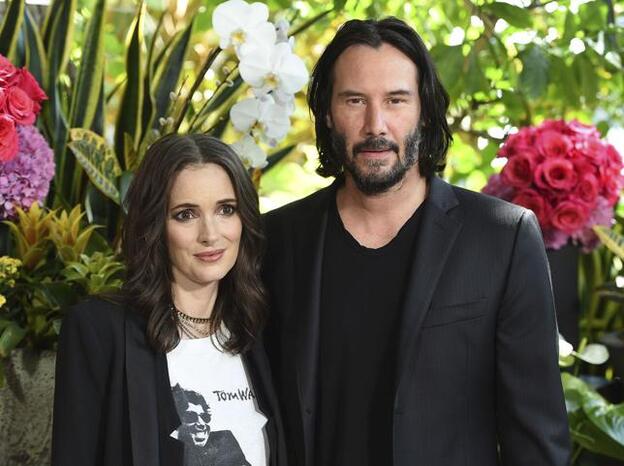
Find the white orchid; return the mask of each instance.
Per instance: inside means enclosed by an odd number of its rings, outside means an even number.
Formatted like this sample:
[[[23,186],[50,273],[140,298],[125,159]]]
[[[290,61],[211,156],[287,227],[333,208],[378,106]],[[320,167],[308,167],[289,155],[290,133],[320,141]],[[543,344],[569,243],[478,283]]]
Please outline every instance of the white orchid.
[[[265,4],[258,2],[250,4],[242,0],[229,0],[215,7],[212,18],[214,29],[220,37],[220,46],[223,50],[233,46],[240,59],[252,50],[270,48],[276,43],[276,31],[274,25],[268,21],[269,11]]]
[[[295,41],[294,37],[289,37],[288,32],[290,28],[290,23],[285,19],[281,19],[276,21],[275,25],[276,35],[276,43],[288,43],[292,51],[294,49]]]
[[[266,93],[273,91],[277,91],[288,94],[293,94],[301,90],[308,80],[308,72],[302,59],[293,53],[288,43],[281,42],[269,48],[256,46],[240,60],[239,71],[244,81]]]
[[[233,149],[248,167],[262,169],[268,164],[266,154],[258,145],[252,136],[247,134],[237,142],[231,144],[232,149]]]
[[[266,136],[269,140],[279,140],[285,137],[290,127],[290,121],[287,109],[276,103],[271,96],[264,96],[261,98],[250,98],[237,102],[232,108],[230,112],[230,118],[235,128],[239,131],[245,133],[251,133],[256,137]]]

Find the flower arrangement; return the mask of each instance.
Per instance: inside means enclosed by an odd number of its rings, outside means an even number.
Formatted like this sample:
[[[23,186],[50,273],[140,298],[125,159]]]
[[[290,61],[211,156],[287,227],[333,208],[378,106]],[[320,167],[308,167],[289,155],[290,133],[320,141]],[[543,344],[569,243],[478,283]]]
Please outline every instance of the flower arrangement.
[[[233,50],[238,58],[240,75],[244,82],[251,87],[253,95],[238,102],[231,108],[230,117],[232,124],[244,136],[231,146],[251,168],[263,168],[267,163],[267,155],[260,145],[265,144],[274,148],[279,141],[285,137],[290,127],[290,117],[294,110],[294,94],[301,90],[308,80],[308,74],[305,64],[293,51],[294,40],[288,37],[289,23],[283,19],[274,24],[268,21],[269,11],[266,5],[258,2],[249,4],[243,0],[229,0],[218,5],[212,14],[213,26],[220,39],[220,48],[224,50]]]
[[[591,227],[598,225],[610,226],[614,215],[614,208],[624,183],[622,157],[613,146],[602,140],[596,128],[576,121],[547,120],[537,127],[526,127],[509,136],[498,152],[497,157],[507,158],[506,163],[500,174],[492,175],[482,192],[493,195],[530,209],[535,213],[541,227],[546,248],[558,250],[569,241],[580,245],[586,253],[598,245],[598,239]]]
[[[41,102],[47,98],[30,72],[24,68],[17,68],[7,59],[0,54],[0,219],[14,218],[16,214],[16,207],[27,209],[36,201],[42,201],[47,194],[50,182],[54,174],[54,164],[53,153],[46,141],[34,125],[37,115],[41,109]]]

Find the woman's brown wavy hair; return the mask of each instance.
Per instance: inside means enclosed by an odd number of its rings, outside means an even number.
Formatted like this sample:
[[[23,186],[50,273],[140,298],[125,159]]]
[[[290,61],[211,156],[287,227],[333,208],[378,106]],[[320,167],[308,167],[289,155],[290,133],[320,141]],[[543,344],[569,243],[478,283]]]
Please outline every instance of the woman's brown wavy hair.
[[[254,343],[264,325],[266,304],[265,292],[259,276],[264,243],[261,218],[258,207],[258,197],[248,173],[238,157],[228,145],[211,136],[197,134],[193,135],[168,135],[155,142],[148,150],[131,184],[124,203],[127,210],[122,233],[122,252],[127,268],[122,294],[127,305],[146,316],[148,341],[155,351],[170,352],[180,340],[176,315],[171,311],[172,297],[172,270],[166,239],[166,224],[170,191],[177,174],[187,167],[213,163],[223,168],[230,178],[236,195],[238,212],[243,226],[238,256],[234,266],[220,282],[218,296],[212,314],[212,331],[223,348],[232,353],[244,352]],[[229,331],[228,337],[218,331],[223,323]]]

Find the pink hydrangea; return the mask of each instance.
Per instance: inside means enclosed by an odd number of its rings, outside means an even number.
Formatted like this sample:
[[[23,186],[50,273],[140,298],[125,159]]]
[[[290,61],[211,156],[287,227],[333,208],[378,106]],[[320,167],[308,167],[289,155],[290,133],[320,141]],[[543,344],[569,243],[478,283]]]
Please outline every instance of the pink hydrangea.
[[[16,125],[19,143],[17,156],[5,163],[0,163],[0,220],[14,217],[16,213],[16,206],[26,210],[35,202],[42,202],[48,193],[50,182],[54,175],[54,155],[47,142],[35,126],[28,126]]]

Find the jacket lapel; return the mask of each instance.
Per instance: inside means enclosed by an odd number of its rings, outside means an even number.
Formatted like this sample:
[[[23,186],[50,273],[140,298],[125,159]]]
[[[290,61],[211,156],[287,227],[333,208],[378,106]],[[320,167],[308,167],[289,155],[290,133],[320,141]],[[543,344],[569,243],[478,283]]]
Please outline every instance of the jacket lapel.
[[[434,176],[430,178],[429,194],[425,205],[419,234],[416,242],[412,266],[406,285],[405,299],[403,304],[401,325],[399,331],[399,344],[397,362],[397,393],[398,393],[415,347],[422,323],[442,272],[462,225],[459,216],[451,216],[448,212],[456,206],[458,202],[451,186]]]
[[[183,445],[168,435],[180,425],[169,385],[165,354],[155,354],[147,343],[144,319],[136,312],[129,310],[126,313],[126,374],[130,431],[133,464],[138,465],[182,465]],[[161,444],[161,439],[165,439]]]
[[[302,307],[296,335],[298,387],[300,400],[300,414],[303,424],[303,431],[305,446],[305,464],[313,464],[314,439],[316,406],[317,402],[320,317],[321,279],[325,238],[329,203],[335,194],[337,182],[323,191],[314,210],[307,211],[305,223],[296,226],[294,233],[302,236],[296,241],[295,282],[295,303],[301,303]]]

